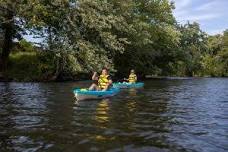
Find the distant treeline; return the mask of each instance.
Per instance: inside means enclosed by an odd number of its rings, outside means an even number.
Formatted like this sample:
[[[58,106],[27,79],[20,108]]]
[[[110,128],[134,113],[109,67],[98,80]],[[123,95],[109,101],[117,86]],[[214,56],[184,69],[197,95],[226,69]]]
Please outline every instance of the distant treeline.
[[[187,23],[183,25],[178,24],[173,14],[176,5],[168,0],[84,0],[23,0],[19,1],[11,0],[0,0],[0,79],[20,81],[41,81],[72,80],[86,77],[93,71],[99,71],[103,67],[109,68],[112,74],[114,74],[118,77],[122,77],[127,75],[130,69],[135,69],[142,78],[146,75],[161,76],[216,76],[223,77],[228,76],[228,29],[221,35],[210,36],[201,30],[199,23]],[[29,34],[43,39],[42,43],[36,44],[27,42],[22,36]]]

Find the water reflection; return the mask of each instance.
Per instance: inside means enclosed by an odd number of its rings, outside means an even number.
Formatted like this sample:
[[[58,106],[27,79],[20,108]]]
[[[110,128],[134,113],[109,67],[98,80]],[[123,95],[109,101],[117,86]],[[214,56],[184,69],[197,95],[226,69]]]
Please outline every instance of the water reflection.
[[[1,106],[0,111],[1,117],[0,122],[2,123],[1,128],[1,146],[5,148],[5,150],[12,150],[21,151],[28,150],[26,145],[33,145],[35,147],[28,149],[32,151],[37,149],[43,143],[31,138],[30,135],[43,126],[47,118],[44,115],[46,108],[46,96],[38,83],[30,84],[32,83],[2,83],[1,86],[1,94],[4,94],[0,100]],[[2,131],[7,131],[3,133]],[[1,115],[4,114],[4,116]]]
[[[3,150],[12,150],[13,144],[11,140],[10,141],[11,136],[10,132],[14,131],[10,128],[12,128],[15,126],[15,122],[10,119],[11,114],[15,114],[15,111],[12,105],[12,102],[11,102],[13,91],[12,93],[9,83],[3,84],[0,83],[0,104],[1,102],[0,107],[0,147],[3,147],[2,151]]]
[[[133,97],[137,96],[137,89],[133,88],[132,88],[128,90],[129,94],[129,96]]]
[[[134,112],[135,111],[137,107],[136,107],[137,105],[136,101],[132,100],[127,102],[127,107],[129,112]]]
[[[144,89],[127,89],[122,91],[115,97],[108,99],[79,102],[79,104],[75,105],[72,90],[75,86],[86,86],[90,83],[79,82],[75,83],[0,83],[0,151],[107,151],[181,151],[194,151],[198,152],[205,151],[215,151],[224,152],[228,150],[228,127],[228,119],[227,115],[228,111],[228,83],[227,79],[192,79],[190,80],[163,80],[147,81]]]
[[[95,119],[98,123],[98,124],[105,128],[105,126],[102,126],[102,124],[107,123],[108,123],[110,119],[109,116],[108,112],[110,108],[109,105],[109,99],[103,99],[102,101],[98,103],[96,110]]]

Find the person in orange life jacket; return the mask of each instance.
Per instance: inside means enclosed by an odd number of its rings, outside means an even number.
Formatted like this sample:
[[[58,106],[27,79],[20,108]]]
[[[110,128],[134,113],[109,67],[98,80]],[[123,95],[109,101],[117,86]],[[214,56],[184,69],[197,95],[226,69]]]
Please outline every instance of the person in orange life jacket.
[[[105,67],[104,69],[103,67],[102,72],[100,76],[97,75],[97,71],[96,73],[95,71],[92,77],[92,80],[94,80],[94,83],[90,86],[89,90],[105,91],[109,89],[112,84],[112,82],[111,78],[108,73],[108,71]]]
[[[124,79],[126,80],[130,83],[136,83],[137,81],[137,74],[136,76],[135,72],[133,68],[130,72],[129,78],[128,79]]]

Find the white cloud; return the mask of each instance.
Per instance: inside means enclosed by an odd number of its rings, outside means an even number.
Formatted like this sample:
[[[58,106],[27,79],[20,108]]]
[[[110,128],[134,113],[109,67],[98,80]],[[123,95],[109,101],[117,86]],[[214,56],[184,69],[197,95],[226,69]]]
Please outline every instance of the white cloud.
[[[183,18],[181,17],[184,16],[188,15],[189,12],[185,10],[181,10],[183,11],[174,11],[174,13],[175,17],[179,18]]]
[[[212,12],[211,10],[217,3],[216,1],[212,1],[199,6],[195,8],[192,8],[191,5],[191,1],[189,0],[175,0],[176,9],[174,10],[174,14],[179,20],[200,21],[208,20],[216,18],[220,16],[220,14]],[[203,14],[202,11],[205,11]]]
[[[175,2],[176,9],[174,11],[174,16],[176,17],[177,21],[183,24],[187,22],[188,21],[192,22],[196,21],[202,25],[203,30],[205,30],[210,34],[215,35],[213,34],[221,33],[224,29],[228,28],[228,22],[227,18],[228,14],[227,8],[228,4],[228,0],[200,0],[202,1],[196,0],[169,0]]]
[[[191,0],[174,0],[176,8],[176,10],[180,10],[183,9],[188,6],[191,2]]]
[[[219,17],[221,15],[219,14],[205,14],[201,15],[190,15],[185,18],[185,20],[194,21],[204,21],[214,19]]]
[[[213,2],[209,2],[200,6],[195,9],[197,11],[208,11],[212,9],[215,9],[218,5],[217,1],[211,1]]]
[[[222,29],[213,29],[208,31],[208,34],[211,35],[221,34],[225,31],[222,27]]]

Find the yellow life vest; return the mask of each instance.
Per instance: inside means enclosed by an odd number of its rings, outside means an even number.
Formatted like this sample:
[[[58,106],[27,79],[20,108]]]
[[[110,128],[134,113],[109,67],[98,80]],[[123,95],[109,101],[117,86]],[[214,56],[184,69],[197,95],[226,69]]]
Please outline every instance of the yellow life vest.
[[[109,75],[100,75],[99,78],[98,82],[98,86],[102,89],[103,89],[108,85],[109,81],[108,79]]]
[[[128,81],[130,82],[128,83],[135,83],[137,81],[137,77],[136,74],[130,74],[129,77]]]

